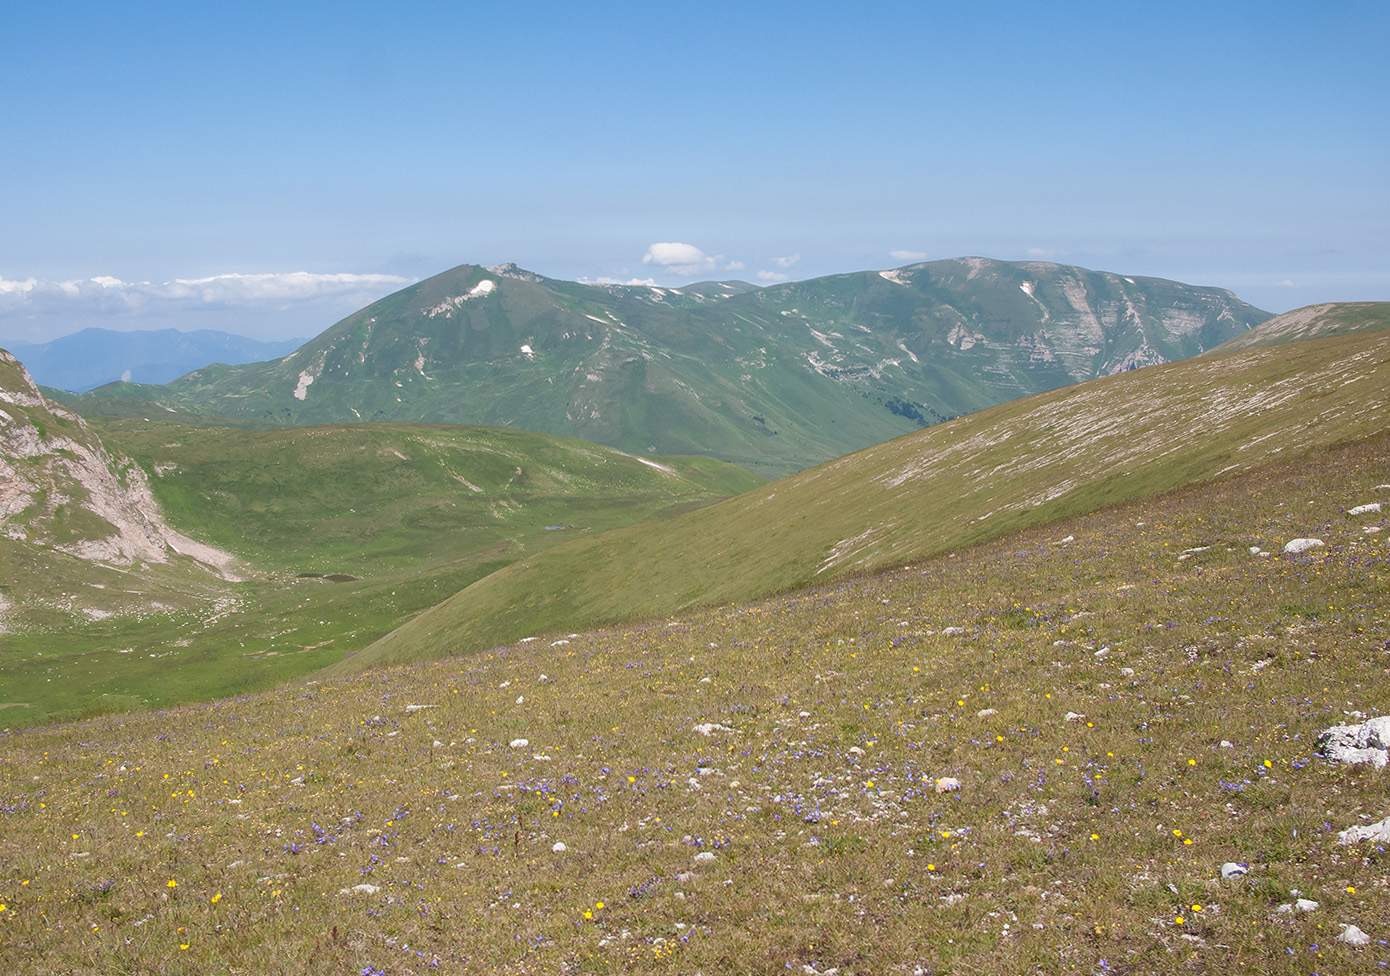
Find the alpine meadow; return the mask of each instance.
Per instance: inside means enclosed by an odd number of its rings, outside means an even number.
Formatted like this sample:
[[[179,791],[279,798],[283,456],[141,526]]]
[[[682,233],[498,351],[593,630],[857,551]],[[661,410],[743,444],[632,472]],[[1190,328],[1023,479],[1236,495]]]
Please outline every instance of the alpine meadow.
[[[38,385],[17,357],[0,354],[0,956],[27,973],[809,973],[1368,973],[1386,964],[1390,922],[1390,303],[1324,303],[1273,317],[1223,290],[1042,262],[962,258],[759,286],[735,279],[672,287],[565,282],[506,265],[462,265],[377,300],[277,360],[202,366],[164,385],[117,381],[78,394]]]

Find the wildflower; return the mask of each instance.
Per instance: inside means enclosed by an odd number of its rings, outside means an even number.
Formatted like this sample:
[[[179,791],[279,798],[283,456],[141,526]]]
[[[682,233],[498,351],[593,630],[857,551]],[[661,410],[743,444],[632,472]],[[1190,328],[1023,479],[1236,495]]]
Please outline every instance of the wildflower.
[[[175,888],[179,885],[176,880],[171,879],[167,883],[166,887],[171,889]]]
[[[210,900],[211,904],[216,904],[223,898],[222,893],[219,892],[213,896]]]

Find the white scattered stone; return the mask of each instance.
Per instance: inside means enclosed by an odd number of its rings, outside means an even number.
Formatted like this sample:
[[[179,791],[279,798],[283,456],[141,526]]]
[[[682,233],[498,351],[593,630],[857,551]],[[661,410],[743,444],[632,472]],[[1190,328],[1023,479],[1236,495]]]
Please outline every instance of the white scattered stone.
[[[1068,711],[1065,716],[1064,721],[1068,722],[1081,721],[1086,719],[1085,714]]]
[[[1222,739],[1220,743],[1220,748],[1225,749],[1230,749],[1234,748],[1234,744],[1227,740]]]
[[[340,889],[339,896],[349,896],[355,894],[377,895],[381,889],[379,886],[364,883],[348,888]]]
[[[1315,750],[1331,761],[1343,762],[1351,764],[1367,763],[1377,768],[1383,768],[1390,759],[1390,716],[1384,716],[1366,721],[1359,725],[1337,725],[1322,731],[1318,737]]]
[[[718,723],[704,723],[693,726],[693,731],[704,736],[711,736],[715,731],[735,733],[739,730],[728,727]]]
[[[1339,832],[1338,837],[1340,842],[1344,844],[1353,844],[1368,841],[1375,843],[1390,843],[1390,816],[1380,821],[1369,825],[1358,825]]]
[[[1357,946],[1366,945],[1371,942],[1371,937],[1354,924],[1341,923],[1344,931],[1335,938],[1347,944]]]
[[[945,628],[941,632],[943,636],[954,636],[962,634],[965,632],[963,627],[955,626],[950,626]]]
[[[985,718],[997,714],[997,710],[993,708],[987,708],[977,712],[977,718]]]
[[[1120,669],[1121,676],[1129,677],[1131,678],[1135,676],[1135,672],[1133,668],[1125,667]]]
[[[529,740],[525,738],[519,738],[512,740],[509,744],[510,747],[516,749],[526,748],[529,744]]]
[[[1379,513],[1382,509],[1382,503],[1377,502],[1357,506],[1348,510],[1347,515],[1351,516],[1360,515],[1371,513]]]
[[[704,863],[713,861],[716,859],[716,855],[710,851],[703,851],[696,854],[693,859],[696,863]]]
[[[1055,544],[1061,545],[1073,542],[1075,539],[1074,535],[1069,535]]]
[[[1276,910],[1279,913],[1289,914],[1295,911],[1302,912],[1312,912],[1320,907],[1320,903],[1299,896],[1293,904],[1286,903],[1279,906]]]
[[[1248,549],[1249,554],[1258,555],[1261,551],[1261,547],[1256,545],[1257,546],[1250,546]]]
[[[1292,540],[1285,544],[1283,551],[1288,554],[1297,554],[1315,548],[1322,547],[1326,544],[1320,539],[1314,538],[1298,538]]]
[[[962,788],[959,780],[953,777],[943,777],[937,779],[935,783],[935,789],[938,794],[942,794],[948,792],[958,791]]]
[[[1248,873],[1247,867],[1241,864],[1234,862],[1225,862],[1221,868],[1221,877],[1225,880],[1232,880],[1243,876]]]
[[[432,743],[432,748],[442,748],[444,744],[438,740],[434,740]]]
[[[562,842],[557,842],[552,847],[552,851],[556,853],[563,853],[567,851],[567,846]]]
[[[437,705],[429,704],[409,704],[405,707],[407,712],[411,712],[438,707]]]
[[[865,755],[865,751],[861,747],[856,746],[849,748],[848,753],[851,755],[857,756],[861,756]]]
[[[538,678],[538,682],[544,683],[549,680],[547,674],[541,674]]]
[[[516,699],[515,703],[519,705],[524,703],[525,699],[524,696],[520,696]]]

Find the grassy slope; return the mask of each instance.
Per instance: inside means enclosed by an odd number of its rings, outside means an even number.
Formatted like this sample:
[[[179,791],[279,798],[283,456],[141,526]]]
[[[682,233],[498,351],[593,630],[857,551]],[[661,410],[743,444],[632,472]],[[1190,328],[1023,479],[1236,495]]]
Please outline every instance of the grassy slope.
[[[1217,355],[1261,346],[1281,344],[1309,339],[1390,329],[1390,302],[1348,302],[1315,305],[1293,310],[1275,317],[1256,326],[1210,351],[1205,355]]]
[[[1296,453],[1381,432],[1390,424],[1390,336],[1370,333],[1144,369],[1016,401],[868,449],[654,528],[639,526],[579,542],[512,565],[470,587],[333,669],[338,674],[375,664],[475,650],[533,634],[672,613],[700,605],[750,598],[825,579],[902,564],[1013,530],[1259,466]]]
[[[1390,713],[1386,664],[1390,559],[1386,518],[1346,511],[1389,496],[1390,443],[1297,455],[1250,474],[1017,533],[898,571],[662,621],[191,707],[0,736],[0,954],[37,973],[202,972],[776,973],[1263,972],[1275,976],[1373,971],[1384,946],[1351,947],[1335,940],[1344,923],[1384,940],[1390,932],[1383,849],[1338,843],[1337,831],[1390,814],[1390,778],[1313,757],[1317,732],[1356,711]],[[1283,542],[1312,534],[1327,546],[1302,557],[1280,555]],[[1320,903],[1314,912],[1280,912],[1297,894]],[[1245,878],[1221,881],[1225,861],[1248,865]],[[939,776],[959,779],[959,791],[936,793]]]
[[[597,531],[661,514],[674,506],[731,495],[758,486],[762,479],[707,458],[662,459],[669,473],[619,451],[580,441],[517,430],[384,423],[328,426],[259,432],[180,427],[136,422],[112,422],[103,427],[103,436],[150,471],[161,503],[174,521],[197,528],[201,537],[238,553],[261,567],[282,570],[371,574],[395,567],[426,565],[468,554],[490,551],[510,559],[566,538],[549,527],[560,525],[571,531]]]
[[[706,458],[663,459],[676,470],[669,474],[608,448],[526,432],[384,424],[251,432],[119,420],[103,425],[102,438],[143,466],[172,524],[238,554],[258,571],[247,581],[233,586],[200,574],[146,567],[123,573],[49,551],[29,551],[0,539],[8,571],[46,586],[42,605],[25,608],[28,627],[7,635],[0,651],[0,703],[23,703],[0,717],[0,725],[29,724],[101,711],[165,705],[269,687],[337,661],[520,555],[536,552],[579,533],[602,530],[718,499],[761,483],[754,475]],[[296,578],[300,573],[345,574],[359,578],[341,583]],[[130,611],[131,592],[142,594],[140,611]]]

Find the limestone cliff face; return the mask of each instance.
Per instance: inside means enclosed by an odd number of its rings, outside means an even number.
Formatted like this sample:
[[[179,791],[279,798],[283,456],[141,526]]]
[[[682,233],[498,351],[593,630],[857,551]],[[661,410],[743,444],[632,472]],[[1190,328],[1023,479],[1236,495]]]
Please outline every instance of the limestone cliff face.
[[[42,396],[26,369],[10,353],[0,349],[0,538],[50,548],[87,560],[117,567],[167,562],[175,552],[189,555],[229,578],[235,567],[234,557],[178,534],[164,522],[141,468],[126,459],[111,457],[82,419]]]

